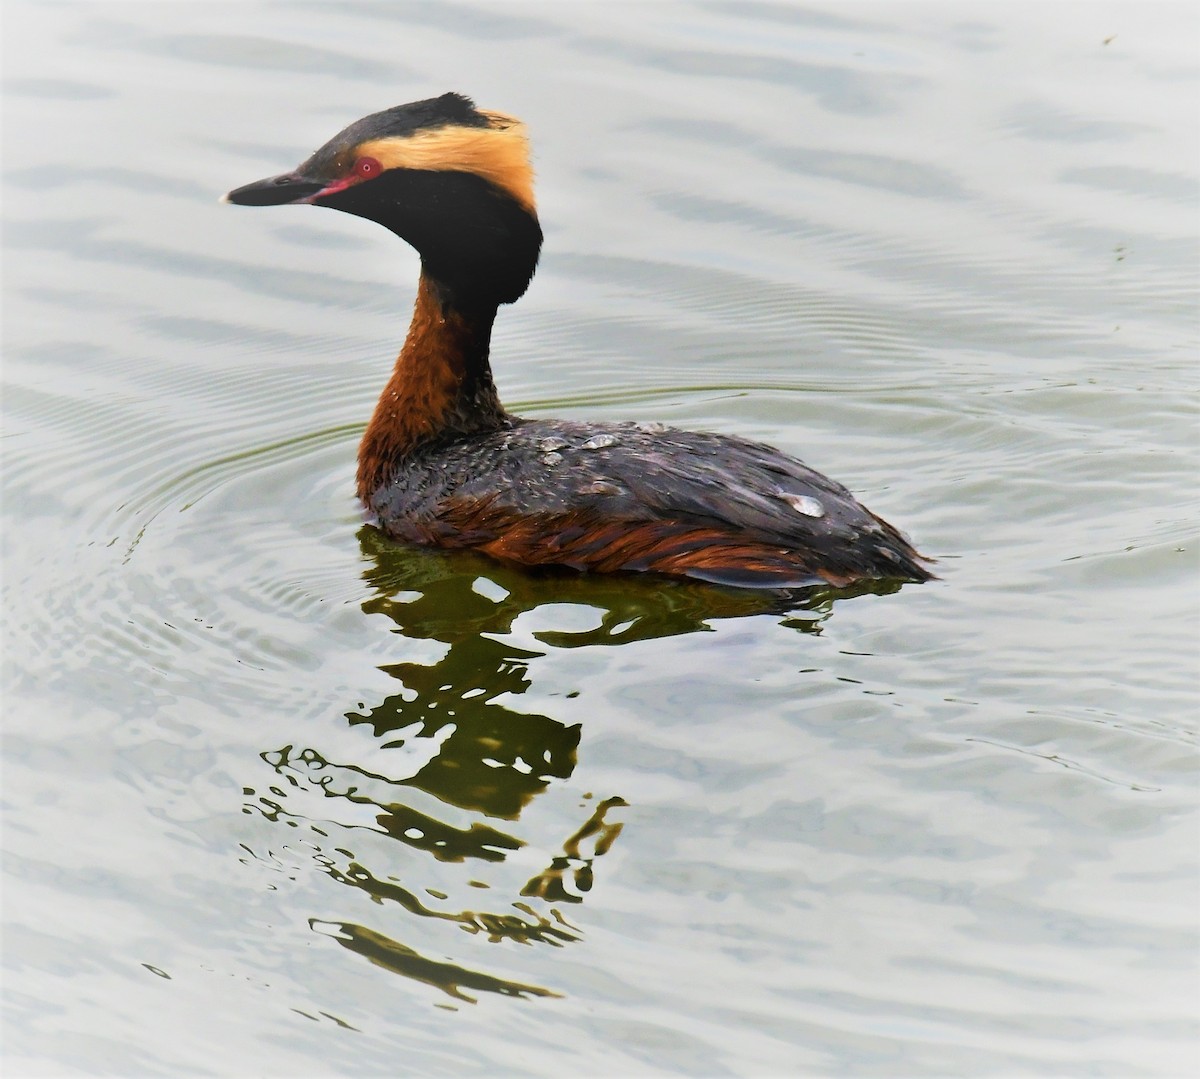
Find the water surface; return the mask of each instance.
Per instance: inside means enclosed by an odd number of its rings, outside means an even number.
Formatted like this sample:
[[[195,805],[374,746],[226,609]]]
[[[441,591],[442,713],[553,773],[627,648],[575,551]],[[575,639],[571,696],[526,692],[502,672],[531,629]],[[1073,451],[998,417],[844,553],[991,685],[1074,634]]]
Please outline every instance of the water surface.
[[[1181,7],[425,4],[59,5],[5,4],[4,526],[6,608],[4,978],[12,1074],[683,1074],[1180,1074],[1196,1045],[1196,673],[1197,17]],[[215,204],[220,191],[291,166],[360,114],[450,89],[525,118],[534,137],[546,250],[530,294],[499,318],[493,358],[506,403],[527,414],[667,421],[769,440],[843,481],[939,559],[941,583],[778,608],[762,597],[646,580],[526,577],[473,556],[396,549],[365,525],[351,494],[355,444],[405,329],[417,260],[376,225],[302,207],[250,212]]]

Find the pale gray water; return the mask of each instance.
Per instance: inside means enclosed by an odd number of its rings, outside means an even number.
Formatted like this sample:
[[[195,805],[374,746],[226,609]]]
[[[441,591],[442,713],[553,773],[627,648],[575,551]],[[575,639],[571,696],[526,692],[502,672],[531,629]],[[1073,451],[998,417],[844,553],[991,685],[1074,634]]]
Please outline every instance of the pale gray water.
[[[1196,659],[1197,15],[1185,7],[669,4],[4,4],[5,660],[3,967],[6,1074],[1168,1075],[1188,1072],[1197,1047]],[[844,482],[939,558],[943,582],[781,616],[703,589],[630,580],[533,580],[473,558],[395,550],[365,534],[351,493],[355,443],[405,329],[417,262],[378,227],[325,211],[217,206],[222,190],[289,167],[360,114],[450,89],[526,119],[535,142],[546,249],[533,289],[499,320],[495,365],[508,404],[537,414],[662,420],[766,438]]]

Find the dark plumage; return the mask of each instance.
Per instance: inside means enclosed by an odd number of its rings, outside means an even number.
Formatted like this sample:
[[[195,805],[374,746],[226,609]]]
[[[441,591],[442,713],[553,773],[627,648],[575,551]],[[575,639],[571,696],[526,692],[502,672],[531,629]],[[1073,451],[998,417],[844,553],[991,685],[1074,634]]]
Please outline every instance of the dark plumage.
[[[513,564],[563,566],[578,570],[658,572],[735,585],[776,588],[879,580],[922,581],[932,577],[919,554],[897,530],[858,503],[845,488],[771,447],[734,437],[633,424],[520,419],[507,414],[497,396],[489,364],[490,333],[497,307],[522,295],[536,267],[541,241],[523,127],[511,117],[475,109],[469,99],[452,94],[371,115],[352,124],[291,173],[235,189],[226,200],[255,206],[296,201],[324,205],[379,222],[413,245],[422,257],[422,276],[409,335],[359,448],[358,494],[390,535],[414,543],[476,549]]]
[[[928,579],[913,550],[897,530],[861,506],[844,487],[765,444],[728,436],[630,423],[592,423],[510,418],[490,432],[435,442],[412,454],[393,478],[370,497],[371,507],[394,535],[409,541],[442,546],[481,548],[508,561],[587,569],[677,572],[716,583],[781,587],[850,583],[865,578]]]

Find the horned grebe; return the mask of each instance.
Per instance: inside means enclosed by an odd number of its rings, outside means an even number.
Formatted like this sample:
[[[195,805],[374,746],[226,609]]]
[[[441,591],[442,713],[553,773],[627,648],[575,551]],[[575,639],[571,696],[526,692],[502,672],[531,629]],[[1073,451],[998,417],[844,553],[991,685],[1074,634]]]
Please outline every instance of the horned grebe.
[[[655,572],[747,587],[795,588],[818,584],[846,585],[866,580],[924,581],[933,577],[902,533],[858,503],[845,488],[770,446],[735,437],[633,423],[588,423],[512,416],[499,401],[489,363],[490,336],[497,308],[522,296],[534,274],[542,243],[525,127],[512,116],[477,109],[467,97],[450,93],[366,116],[347,127],[294,171],[234,189],[222,201],[256,206],[298,203],[326,206],[378,222],[412,245],[421,257],[421,273],[410,331],[358,449],[357,495],[387,533],[404,542],[478,550],[510,563],[528,566],[557,565],[579,570]]]

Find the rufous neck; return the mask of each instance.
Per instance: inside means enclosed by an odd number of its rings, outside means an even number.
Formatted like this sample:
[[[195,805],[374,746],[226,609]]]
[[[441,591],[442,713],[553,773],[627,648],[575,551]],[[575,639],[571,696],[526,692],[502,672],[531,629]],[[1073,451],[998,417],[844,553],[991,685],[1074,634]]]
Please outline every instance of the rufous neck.
[[[357,486],[360,499],[368,504],[371,495],[390,480],[401,461],[421,447],[443,438],[491,430],[501,426],[507,418],[492,380],[488,356],[496,305],[456,302],[450,292],[425,273],[420,278],[411,326],[391,376],[377,404],[359,448]]]

